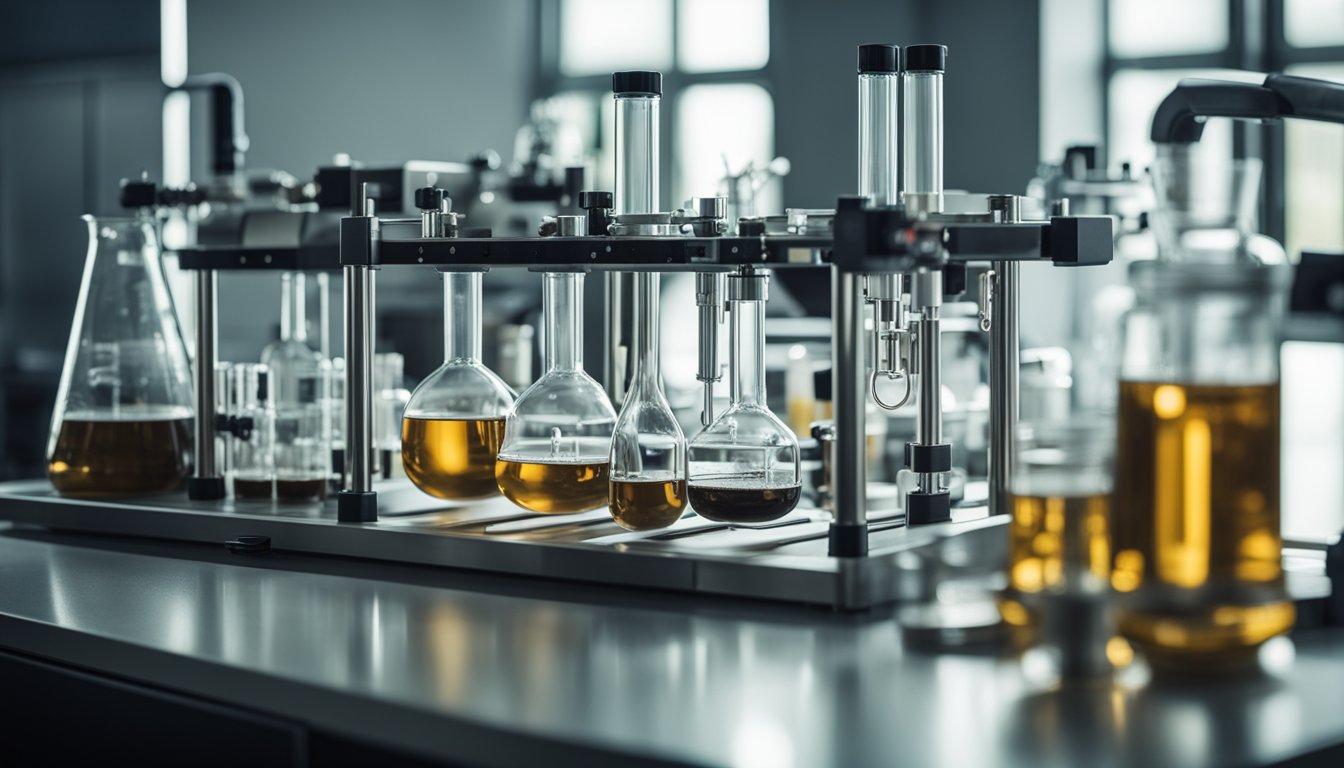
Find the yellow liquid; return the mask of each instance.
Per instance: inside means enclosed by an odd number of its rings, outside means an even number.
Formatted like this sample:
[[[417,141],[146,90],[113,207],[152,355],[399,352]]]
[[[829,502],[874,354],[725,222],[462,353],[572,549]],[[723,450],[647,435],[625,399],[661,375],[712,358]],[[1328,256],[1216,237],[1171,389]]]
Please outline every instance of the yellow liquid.
[[[680,519],[686,508],[686,489],[685,480],[662,481],[612,481],[609,485],[609,510],[614,520],[626,530],[641,531],[663,528],[671,525]]]
[[[407,477],[420,489],[429,495],[444,499],[470,499],[487,497],[498,493],[495,477],[495,460],[505,429],[505,418],[475,419],[437,419],[405,418],[402,430],[402,460]]]
[[[1221,666],[1251,661],[1259,644],[1291,629],[1296,614],[1283,589],[1279,502],[1279,384],[1228,386],[1121,382],[1115,496],[1113,585],[1125,597],[1118,618],[1120,631],[1158,663]]]
[[[598,509],[608,502],[609,464],[607,460],[578,463],[547,463],[500,459],[495,462],[494,477],[500,492],[516,505],[531,511],[546,514],[566,514]]]
[[[1014,497],[1010,537],[1009,591],[1000,601],[1000,611],[1006,623],[1016,626],[1034,626],[1039,620],[1020,598],[1042,592],[1064,590],[1095,591],[1109,582],[1111,567],[1109,524],[1110,497],[1106,493],[1080,496],[1045,496],[1019,495]]]

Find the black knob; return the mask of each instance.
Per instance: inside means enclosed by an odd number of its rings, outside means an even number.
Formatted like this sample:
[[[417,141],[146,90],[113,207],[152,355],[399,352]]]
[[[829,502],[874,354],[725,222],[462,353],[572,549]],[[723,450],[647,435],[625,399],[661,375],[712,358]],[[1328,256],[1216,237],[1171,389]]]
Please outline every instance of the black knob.
[[[584,190],[579,193],[579,208],[583,210],[592,210],[597,209],[604,210],[608,210],[614,207],[614,195],[611,191],[589,190]]]
[[[157,187],[155,183],[147,180],[123,180],[121,184],[120,197],[120,205],[124,208],[133,209],[155,206],[157,197]]]
[[[415,195],[415,204],[418,209],[424,211],[439,211],[446,196],[444,189],[433,187],[424,187],[416,190]]]

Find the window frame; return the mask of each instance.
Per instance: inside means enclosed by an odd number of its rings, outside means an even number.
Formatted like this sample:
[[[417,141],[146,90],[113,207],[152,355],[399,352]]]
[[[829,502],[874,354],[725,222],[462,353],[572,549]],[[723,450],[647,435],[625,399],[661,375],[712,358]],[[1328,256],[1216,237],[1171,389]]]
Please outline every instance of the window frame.
[[[768,34],[769,53],[765,66],[757,69],[689,72],[680,69],[678,58],[680,0],[670,0],[672,7],[671,49],[673,58],[671,66],[662,70],[663,84],[662,107],[659,112],[660,149],[659,160],[659,206],[667,211],[680,207],[683,202],[670,199],[675,175],[676,113],[681,107],[681,97],[689,87],[700,85],[749,84],[763,88],[771,98],[774,107],[770,130],[773,138],[779,135],[779,104],[774,83],[781,77],[779,52],[782,41],[781,26],[776,22],[780,10],[778,0],[768,0],[769,25]],[[565,75],[560,68],[561,0],[535,0],[537,6],[536,47],[539,57],[533,98],[544,98],[566,92],[579,91],[606,93],[611,92],[611,74],[581,75]],[[599,124],[599,131],[608,128]],[[775,153],[780,151],[776,142]]]

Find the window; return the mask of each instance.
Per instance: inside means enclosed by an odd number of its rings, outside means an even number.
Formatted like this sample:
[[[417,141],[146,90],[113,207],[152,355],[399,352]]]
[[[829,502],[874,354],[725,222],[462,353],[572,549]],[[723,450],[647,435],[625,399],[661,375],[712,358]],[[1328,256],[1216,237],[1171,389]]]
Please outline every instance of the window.
[[[1141,169],[1151,162],[1153,150],[1147,136],[1156,103],[1184,76],[1260,81],[1267,70],[1344,81],[1344,4],[1336,0],[1140,0],[1107,0],[1106,121],[1108,157],[1113,170],[1126,161]],[[1264,129],[1248,123],[1219,120],[1209,122],[1199,152],[1263,157],[1265,162],[1261,230],[1283,242],[1291,259],[1305,249],[1344,251],[1344,127],[1293,120]]]
[[[769,0],[557,0],[542,7],[556,10],[559,16],[541,26],[553,39],[542,47],[555,53],[542,59],[541,94],[558,95],[565,120],[576,128],[586,147],[594,184],[605,189],[613,189],[614,157],[611,149],[614,126],[610,74],[623,69],[653,69],[663,72],[660,208],[668,210],[681,206],[689,197],[722,194],[721,183],[726,173],[738,173],[749,164],[761,169],[774,155],[774,103],[769,87],[770,39]],[[780,205],[777,181],[763,190],[762,207],[772,210]]]

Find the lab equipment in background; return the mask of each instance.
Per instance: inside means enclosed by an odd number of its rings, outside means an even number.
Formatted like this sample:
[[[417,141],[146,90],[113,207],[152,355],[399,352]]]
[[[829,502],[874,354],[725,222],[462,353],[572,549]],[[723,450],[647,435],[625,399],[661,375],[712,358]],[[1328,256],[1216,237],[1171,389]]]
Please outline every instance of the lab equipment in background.
[[[512,389],[481,362],[482,272],[448,272],[443,274],[444,363],[418,385],[406,404],[401,435],[401,459],[407,477],[424,492],[443,499],[467,499],[487,497],[498,493],[495,476],[496,459],[505,431],[505,419],[515,401]]]
[[[161,267],[159,247],[149,218],[103,219],[85,216],[89,237],[87,257],[55,407],[48,446],[48,475],[57,491],[64,495],[89,497],[162,492],[177,489],[190,471],[192,455],[193,396],[188,358]]]
[[[688,451],[688,495],[692,507],[702,518],[729,523],[758,523],[776,519],[795,509],[801,495],[799,443],[791,431],[770,410],[766,402],[764,360],[764,321],[769,275],[746,267],[726,278],[730,332],[729,372],[731,387],[729,407],[689,442]]]
[[[584,274],[580,272],[546,272],[543,277],[544,375],[520,395],[508,414],[494,474],[500,491],[518,506],[538,513],[561,514],[597,509],[607,503],[612,432],[616,415],[603,389],[583,371],[582,344],[582,302]]]
[[[404,357],[397,353],[379,353],[374,356],[374,373],[373,446],[380,455],[384,478],[405,472],[400,458],[402,443],[401,433],[405,409],[410,398],[410,393],[404,386]],[[338,380],[333,374],[333,385]],[[341,399],[333,397],[333,403]]]
[[[514,389],[524,389],[533,382],[532,363],[535,333],[533,326],[525,324],[505,324],[497,327],[496,335],[498,362],[498,376]]]
[[[1073,396],[1072,359],[1068,350],[1061,347],[1024,348],[1020,355],[1020,417],[1022,421],[1046,422],[1067,420],[1073,407]]]
[[[1020,646],[1042,649],[1052,656],[1058,671],[1066,677],[1110,672],[1109,652],[1124,661],[1124,649],[1115,649],[1111,594],[1110,507],[1113,475],[1112,466],[1115,433],[1113,420],[1103,416],[1073,413],[1060,420],[1023,421],[1018,434],[1010,489],[1013,499],[1009,537],[1008,586],[999,600],[1003,620],[1018,632]]]
[[[272,405],[267,366],[260,364],[241,364],[230,367],[230,403],[226,419],[229,449],[227,475],[231,480],[234,498],[238,500],[271,500],[275,494],[275,413]]]
[[[306,297],[306,275],[300,272],[286,272],[281,274],[281,337],[267,346],[262,353],[260,362],[270,370],[268,379],[275,412],[275,454],[277,499],[289,501],[323,499],[332,471],[332,428],[330,412],[332,396],[332,368],[330,362],[308,344]]]
[[[813,422],[817,419],[818,404],[814,384],[815,374],[805,346],[801,344],[794,344],[789,349],[787,366],[785,372],[785,389],[786,411],[790,427],[800,439],[811,434]]]
[[[634,366],[630,386],[613,431],[611,448],[609,509],[616,522],[628,530],[648,530],[666,527],[679,520],[686,508],[686,441],[663,392],[661,381],[659,347],[660,323],[659,304],[660,276],[656,273],[639,273],[635,275],[634,318]]]
[[[766,215],[759,201],[770,184],[788,175],[791,171],[791,163],[786,157],[778,156],[759,168],[754,161],[750,161],[734,172],[726,155],[723,159],[724,165],[724,174],[720,182],[720,189],[726,200],[726,214],[728,222],[736,222],[743,218],[751,218]]]
[[[310,377],[312,371],[330,367],[329,362],[309,343],[307,325],[307,291],[306,274],[299,272],[283,272],[281,276],[281,321],[280,338],[267,345],[262,351],[260,361],[269,368],[276,403],[281,407],[299,399],[299,381]]]

